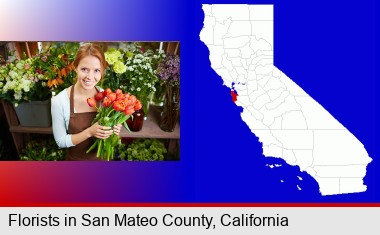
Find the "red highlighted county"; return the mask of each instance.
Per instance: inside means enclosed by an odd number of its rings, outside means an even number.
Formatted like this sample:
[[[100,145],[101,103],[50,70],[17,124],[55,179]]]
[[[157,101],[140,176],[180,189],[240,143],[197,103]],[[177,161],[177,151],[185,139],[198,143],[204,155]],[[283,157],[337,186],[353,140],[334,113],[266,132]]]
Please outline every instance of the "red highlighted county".
[[[235,103],[237,100],[237,96],[238,96],[232,89],[231,91],[232,101]]]

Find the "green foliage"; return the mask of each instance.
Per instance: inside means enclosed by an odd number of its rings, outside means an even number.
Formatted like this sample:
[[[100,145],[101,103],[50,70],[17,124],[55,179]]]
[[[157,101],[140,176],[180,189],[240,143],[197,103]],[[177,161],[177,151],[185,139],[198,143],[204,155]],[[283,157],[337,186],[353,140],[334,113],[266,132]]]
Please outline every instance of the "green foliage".
[[[2,55],[0,55],[0,65],[2,65],[6,63],[6,62]]]
[[[122,143],[121,144],[120,143],[115,151],[115,156],[117,156],[122,160],[128,159],[127,158],[127,145]]]
[[[65,160],[66,153],[66,149],[59,149],[53,138],[48,138],[50,139],[42,140],[33,140],[28,143],[22,154],[20,154],[20,160],[27,161],[58,161]]]
[[[36,54],[34,57],[33,65],[38,73],[42,75],[41,79],[47,80],[47,84],[49,89],[57,94],[61,91],[75,83],[76,74],[73,63],[77,51],[79,47],[79,43],[73,42],[54,42],[47,48],[45,52]]]
[[[144,113],[147,114],[148,110],[147,108],[149,103],[150,95],[156,90],[155,86],[158,80],[156,73],[156,68],[159,62],[165,55],[162,51],[143,50],[138,43],[131,43],[120,49],[110,48],[105,53],[105,58],[109,66],[106,71],[105,77],[100,85],[102,87],[108,87],[114,90],[115,89],[119,88],[124,92],[126,92],[136,96],[140,100],[143,105]]]
[[[14,103],[20,103],[27,100],[32,100],[30,94],[35,88],[39,88],[34,85],[40,81],[36,72],[32,65],[34,58],[30,58],[25,60],[15,60],[0,67],[0,98],[8,101]]]
[[[156,139],[138,139],[127,146],[123,144],[119,145],[118,150],[119,155],[122,160],[127,159],[130,161],[160,161],[164,160],[164,158],[167,152],[166,148],[162,142]]]
[[[54,44],[44,52],[39,53],[28,59],[24,54],[21,59],[17,59],[9,63],[0,65],[0,98],[15,104],[21,103],[27,101],[40,101],[50,99],[53,91],[56,94],[74,83],[76,75],[73,63],[74,57],[79,44]]]

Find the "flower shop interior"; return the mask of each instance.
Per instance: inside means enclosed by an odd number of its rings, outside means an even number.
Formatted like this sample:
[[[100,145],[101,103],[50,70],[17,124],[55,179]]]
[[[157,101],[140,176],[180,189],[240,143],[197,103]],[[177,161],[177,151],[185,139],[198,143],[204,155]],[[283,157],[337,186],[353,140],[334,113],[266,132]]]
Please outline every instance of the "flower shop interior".
[[[126,117],[119,135],[112,150],[110,161],[178,161],[180,157],[180,42],[90,42],[99,46],[103,51],[108,65],[102,78],[97,85],[106,93],[107,87],[112,92],[124,94],[124,98],[133,96],[139,101],[140,105],[132,114],[124,112]],[[76,80],[74,61],[78,48],[86,42],[0,42],[0,161],[61,161],[66,159],[66,148],[59,148],[53,136],[51,109],[51,99],[62,91],[74,84]]]

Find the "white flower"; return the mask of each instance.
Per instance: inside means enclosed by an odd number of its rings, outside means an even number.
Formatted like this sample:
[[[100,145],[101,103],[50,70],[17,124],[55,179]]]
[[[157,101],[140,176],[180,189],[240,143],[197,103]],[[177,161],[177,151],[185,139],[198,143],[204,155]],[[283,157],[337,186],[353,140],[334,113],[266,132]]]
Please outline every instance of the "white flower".
[[[139,87],[135,90],[139,92],[140,90],[141,92],[141,88]]]
[[[10,71],[8,75],[13,79],[17,79],[15,78],[19,75],[14,71],[12,71],[14,70]]]
[[[18,62],[16,65],[17,68],[21,70],[24,66],[22,63]]]
[[[18,92],[14,94],[14,98],[17,100],[21,100],[22,96],[22,92]]]
[[[12,81],[8,81],[4,87],[4,90],[6,87],[8,91],[9,88],[10,90],[14,90],[16,88],[17,84],[16,80],[10,80]]]
[[[141,63],[141,60],[139,59],[135,59],[134,58],[133,63],[137,63],[137,64]]]
[[[134,56],[136,57],[134,58],[138,59],[142,59],[145,57],[141,54],[138,54]]]
[[[24,90],[25,92],[29,92],[30,90],[31,85],[32,87],[32,81],[30,80],[22,80],[20,84],[20,88]]]

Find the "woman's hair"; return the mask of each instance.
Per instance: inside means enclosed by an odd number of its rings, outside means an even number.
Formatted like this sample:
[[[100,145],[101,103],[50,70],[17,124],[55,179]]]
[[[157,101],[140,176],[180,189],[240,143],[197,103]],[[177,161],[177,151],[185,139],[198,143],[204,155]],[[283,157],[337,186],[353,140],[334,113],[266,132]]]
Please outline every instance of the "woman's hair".
[[[81,45],[78,50],[75,58],[74,62],[73,62],[76,69],[78,66],[80,61],[85,57],[89,55],[94,56],[98,58],[101,64],[101,73],[104,74],[105,70],[106,69],[108,65],[105,59],[105,56],[103,51],[98,45],[91,43],[86,43],[82,45]]]

